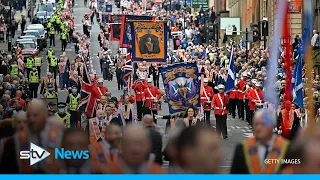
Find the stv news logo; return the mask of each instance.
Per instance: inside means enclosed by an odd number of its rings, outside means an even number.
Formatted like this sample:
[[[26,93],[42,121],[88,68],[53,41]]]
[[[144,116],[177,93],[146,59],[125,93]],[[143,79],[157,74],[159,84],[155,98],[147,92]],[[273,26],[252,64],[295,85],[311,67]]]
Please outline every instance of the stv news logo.
[[[41,147],[36,145],[32,143],[30,143],[30,151],[20,151],[20,159],[30,159],[30,166],[31,166],[45,159],[50,155],[52,155],[50,153]],[[75,151],[65,150],[64,148],[58,149],[60,148],[55,148],[55,159],[89,159],[89,152],[88,150],[80,151]]]

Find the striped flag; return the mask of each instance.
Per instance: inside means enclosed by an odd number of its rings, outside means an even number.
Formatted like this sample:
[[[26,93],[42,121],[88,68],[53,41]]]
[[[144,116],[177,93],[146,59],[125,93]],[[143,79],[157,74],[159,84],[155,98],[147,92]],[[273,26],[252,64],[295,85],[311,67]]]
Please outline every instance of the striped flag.
[[[129,52],[126,56],[126,58],[124,68],[123,75],[123,79],[125,83],[125,87],[128,89],[128,93],[130,90],[132,85],[133,77],[133,67],[132,62],[131,55]]]
[[[225,92],[229,92],[230,91],[235,87],[236,79],[236,66],[234,64],[234,47],[232,47],[230,56],[230,60],[228,68],[228,76],[226,84]]]
[[[278,29],[283,29],[284,20],[285,16],[285,12],[287,4],[287,1],[278,1],[277,8],[278,6],[276,15],[275,20],[274,32],[279,32],[279,33],[275,33],[273,39],[271,47],[270,57],[267,68],[267,79],[266,79],[264,95],[265,99],[272,104],[275,109],[277,109],[279,104],[279,100],[278,96],[276,92],[276,87],[273,85],[277,83],[278,65],[278,60],[279,54],[280,40],[282,36],[281,30],[280,33]]]
[[[80,97],[81,95],[81,100],[78,105],[78,110],[86,113],[89,117],[93,117],[94,116],[97,105],[97,100],[93,93],[94,87],[94,86],[93,82],[91,82],[89,74],[87,68],[85,64],[83,64],[83,74],[82,79]]]
[[[298,60],[296,64],[295,71],[295,81],[293,87],[293,93],[294,103],[295,103],[301,108],[303,108],[303,92],[302,75],[302,71],[303,65],[301,52],[299,52],[299,56]],[[300,49],[299,51],[301,51]]]

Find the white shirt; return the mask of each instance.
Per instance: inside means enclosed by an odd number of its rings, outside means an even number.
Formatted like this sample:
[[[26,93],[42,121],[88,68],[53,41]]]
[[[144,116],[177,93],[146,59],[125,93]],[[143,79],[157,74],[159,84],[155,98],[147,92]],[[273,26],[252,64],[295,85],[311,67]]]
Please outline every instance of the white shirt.
[[[318,34],[314,34],[311,40],[311,45],[314,47],[316,45],[316,41],[319,35]]]
[[[104,127],[103,126],[104,120],[102,119],[103,120],[99,120],[97,117],[96,119],[97,123],[100,128]]]
[[[258,154],[259,159],[262,167],[263,166],[266,164],[264,163],[266,150],[265,144],[264,146],[263,144],[258,142],[257,144]],[[268,147],[268,153],[270,153],[272,149],[272,147],[276,137],[276,135],[273,135],[271,140],[267,143]],[[269,157],[269,154],[268,155]]]
[[[188,38],[192,38],[192,30],[190,29],[185,29],[185,33],[187,37]]]

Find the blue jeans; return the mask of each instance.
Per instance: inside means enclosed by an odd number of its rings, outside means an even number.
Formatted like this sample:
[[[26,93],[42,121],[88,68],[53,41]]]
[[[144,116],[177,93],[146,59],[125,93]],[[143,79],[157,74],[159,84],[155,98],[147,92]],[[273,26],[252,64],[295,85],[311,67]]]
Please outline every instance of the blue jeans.
[[[60,73],[59,76],[59,84],[61,89],[64,88],[65,88],[65,83],[66,85],[65,80],[65,73]]]

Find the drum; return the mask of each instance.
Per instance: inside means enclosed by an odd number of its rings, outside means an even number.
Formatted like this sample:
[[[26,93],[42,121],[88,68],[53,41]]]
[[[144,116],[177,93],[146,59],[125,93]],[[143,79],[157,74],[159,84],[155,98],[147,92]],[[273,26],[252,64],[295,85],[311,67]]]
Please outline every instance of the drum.
[[[204,111],[211,111],[212,107],[211,106],[211,101],[205,101],[204,104]]]
[[[150,109],[154,111],[156,111],[160,110],[159,103],[158,101],[151,101]]]
[[[256,103],[255,108],[256,111],[260,109],[264,108],[264,104],[262,103]]]

